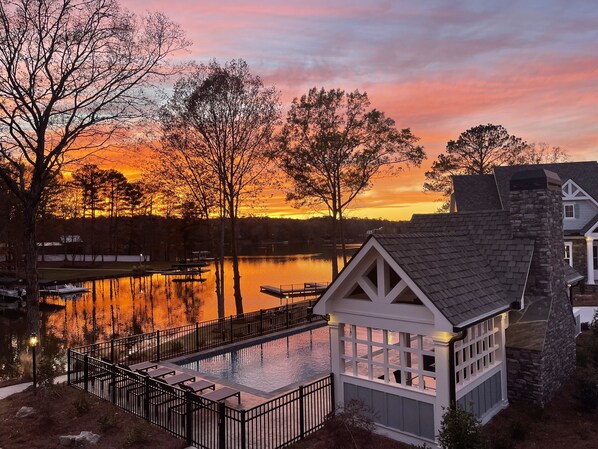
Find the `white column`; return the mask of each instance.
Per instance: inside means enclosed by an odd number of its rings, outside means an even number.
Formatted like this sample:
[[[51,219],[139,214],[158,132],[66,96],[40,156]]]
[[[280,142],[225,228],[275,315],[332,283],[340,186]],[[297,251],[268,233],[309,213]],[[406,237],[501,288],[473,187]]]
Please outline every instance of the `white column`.
[[[593,238],[589,236],[586,237],[587,251],[587,284],[591,285],[595,285],[594,270],[595,268],[593,262]]]
[[[501,392],[502,402],[504,405],[508,404],[508,389],[507,368],[506,343],[505,332],[509,324],[508,319],[508,313],[502,313],[500,321],[500,331],[497,335],[499,339],[500,351],[500,360],[502,364],[501,381]]]
[[[450,387],[449,350],[449,341],[452,335],[448,333],[442,333],[442,335],[433,335],[435,356],[436,384],[436,399],[434,409],[434,434],[437,435],[440,429],[443,414],[446,408],[450,407]]]
[[[331,314],[331,318],[328,324],[330,335],[330,343],[331,367],[334,377],[334,383],[335,405],[344,402],[343,391],[340,379],[340,373],[344,371],[341,368],[341,354],[340,327],[339,323],[334,321],[334,318]]]

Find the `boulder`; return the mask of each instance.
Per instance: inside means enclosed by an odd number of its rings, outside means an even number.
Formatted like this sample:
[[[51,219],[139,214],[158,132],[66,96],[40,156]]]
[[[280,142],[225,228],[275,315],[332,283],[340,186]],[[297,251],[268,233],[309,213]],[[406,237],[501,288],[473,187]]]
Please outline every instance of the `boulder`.
[[[35,411],[32,407],[28,407],[24,406],[20,408],[16,414],[17,419],[18,418],[22,418],[34,415]]]
[[[80,444],[97,444],[100,438],[100,436],[89,431],[83,431],[78,435],[65,435],[59,437],[60,445],[69,447],[68,446]]]

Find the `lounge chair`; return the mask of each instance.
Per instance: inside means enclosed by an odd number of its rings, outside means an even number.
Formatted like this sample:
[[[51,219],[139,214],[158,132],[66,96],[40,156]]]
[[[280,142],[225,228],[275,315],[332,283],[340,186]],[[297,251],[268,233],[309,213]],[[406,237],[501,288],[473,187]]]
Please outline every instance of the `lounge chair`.
[[[204,380],[200,380],[187,384],[181,384],[179,388],[190,391],[194,393],[200,393],[204,390],[208,389],[215,390],[215,384],[211,382]]]
[[[199,396],[203,399],[207,399],[216,402],[220,402],[225,400],[231,397],[236,396],[238,400],[238,404],[240,405],[240,391],[229,387],[223,387],[213,391],[206,394]]]

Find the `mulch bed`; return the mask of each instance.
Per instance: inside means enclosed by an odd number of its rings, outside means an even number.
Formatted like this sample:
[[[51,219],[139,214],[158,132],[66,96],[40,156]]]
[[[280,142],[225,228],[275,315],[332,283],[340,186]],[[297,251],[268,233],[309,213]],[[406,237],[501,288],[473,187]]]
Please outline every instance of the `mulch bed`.
[[[98,444],[92,446],[98,449],[147,448],[181,449],[187,446],[185,442],[170,435],[166,432],[140,419],[117,408],[110,403],[93,397],[66,385],[61,385],[38,389],[37,396],[31,390],[16,394],[0,401],[0,448],[5,449],[26,449],[41,448],[45,449],[60,448],[59,436],[64,435],[77,435],[82,431],[90,431],[101,436]],[[16,418],[16,413],[23,406],[33,407],[36,412],[32,417]]]

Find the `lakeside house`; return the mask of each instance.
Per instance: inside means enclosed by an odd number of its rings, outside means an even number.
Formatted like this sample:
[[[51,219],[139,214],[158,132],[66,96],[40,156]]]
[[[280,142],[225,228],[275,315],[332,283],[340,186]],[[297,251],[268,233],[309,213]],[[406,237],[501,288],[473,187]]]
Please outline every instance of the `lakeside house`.
[[[451,203],[451,211],[467,212],[476,211],[509,209],[509,194],[508,183],[513,174],[531,168],[545,169],[556,173],[562,181],[562,211],[564,235],[564,258],[569,265],[585,277],[585,290],[589,292],[598,292],[598,161],[578,162],[543,164],[538,165],[502,166],[496,167],[490,175],[453,176],[454,193]]]
[[[342,404],[357,398],[371,409],[379,432],[408,443],[435,443],[444,409],[455,403],[471,411],[485,423],[513,400],[526,399],[542,404],[550,400],[575,370],[575,324],[567,289],[573,271],[563,262],[563,191],[573,195],[572,183],[563,183],[557,174],[541,167],[529,169],[506,173],[506,191],[501,191],[502,207],[465,211],[460,199],[458,212],[449,214],[414,215],[403,234],[370,236],[314,307],[314,313],[329,316],[332,366],[336,400]]]

